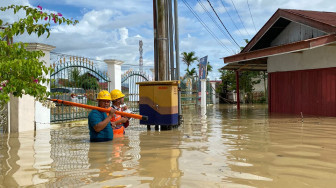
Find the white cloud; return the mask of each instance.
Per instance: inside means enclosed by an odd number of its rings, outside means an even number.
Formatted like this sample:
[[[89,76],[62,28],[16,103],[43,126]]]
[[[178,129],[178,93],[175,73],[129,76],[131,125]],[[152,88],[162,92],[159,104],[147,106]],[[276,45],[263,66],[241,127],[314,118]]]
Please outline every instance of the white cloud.
[[[56,51],[63,53],[82,56],[97,59],[119,59],[126,62],[124,64],[138,64],[139,54],[139,48],[138,44],[139,40],[143,40],[144,46],[143,45],[144,65],[153,65],[153,30],[152,1],[144,0],[125,0],[121,1],[101,0],[97,1],[87,0],[59,0],[57,1],[40,1],[41,5],[48,4],[49,10],[44,9],[44,11],[56,12],[51,7],[57,7],[59,11],[63,13],[62,6],[66,5],[67,9],[71,8],[76,11],[63,12],[65,16],[73,12],[78,12],[73,17],[78,18],[79,22],[76,26],[53,26],[50,38],[31,36],[24,35],[15,39],[30,42],[41,42],[56,46]],[[199,22],[184,4],[182,1],[179,1],[179,22],[180,44],[180,52],[187,51],[195,51],[197,56],[201,56],[209,55],[209,60],[214,68],[210,75],[213,79],[218,74],[217,69],[224,65],[223,61],[221,57],[233,54],[232,50],[237,51],[238,47],[229,41],[228,36],[224,36],[225,30],[213,12],[207,1],[201,0],[203,4],[222,29],[221,32],[196,1],[188,1],[204,22],[208,27],[230,50],[230,53],[218,43]],[[336,12],[336,5],[333,0],[323,0],[309,1],[309,3],[305,0],[254,0],[250,0],[249,3],[254,21],[257,30],[260,29],[278,8],[298,9]],[[244,28],[232,4],[231,0],[215,0],[211,2],[223,22],[227,28],[240,45],[245,45],[243,39],[252,37],[245,34],[245,28],[251,35],[255,35],[255,31],[246,0],[234,0],[235,5],[244,24]],[[11,1],[9,0],[1,0],[0,6],[6,6],[13,3],[18,4],[29,5],[29,2],[36,6],[36,1],[20,0]],[[11,21],[18,20],[22,13],[14,16],[12,12],[0,13],[1,19]],[[229,12],[238,28],[238,31],[234,26],[231,20],[227,15],[226,10]],[[186,68],[181,61],[181,69],[182,71]],[[227,6],[224,8],[221,1]]]
[[[124,26],[123,28],[119,28],[120,40],[121,44],[126,45],[127,45],[126,40],[128,37],[128,31]]]

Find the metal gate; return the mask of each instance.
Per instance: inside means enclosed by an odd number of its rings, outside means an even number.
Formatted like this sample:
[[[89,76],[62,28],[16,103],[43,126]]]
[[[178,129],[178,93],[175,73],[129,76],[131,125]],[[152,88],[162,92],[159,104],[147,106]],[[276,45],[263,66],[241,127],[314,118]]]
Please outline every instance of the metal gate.
[[[105,74],[97,69],[93,62],[85,58],[79,57],[69,57],[68,59],[64,58],[59,60],[53,64],[54,68],[54,71],[51,75],[51,98],[59,99],[73,102],[91,105],[97,105],[96,98],[96,94],[101,90],[108,90],[108,85],[109,79],[106,72]],[[57,104],[56,108],[51,109],[51,122],[70,121],[76,120],[78,119],[87,118],[88,114],[90,110],[85,109],[76,107],[61,105],[63,104]]]
[[[144,73],[145,72],[139,71],[127,71],[126,73],[122,75],[121,84],[122,91],[125,95],[125,101],[130,109],[134,112],[137,112],[139,109],[138,100],[139,102],[139,85],[135,84],[138,82],[149,81],[149,76]]]
[[[184,76],[180,83],[181,91],[181,105],[184,106],[196,105],[198,100],[198,88],[199,86],[198,81],[198,77],[192,76]]]
[[[198,76],[191,76],[187,75],[183,77],[180,84],[181,86],[181,98],[182,106],[186,106],[195,105],[199,103],[200,97],[200,89],[201,91],[200,81]],[[215,92],[213,88],[212,89],[211,84],[209,80],[207,80],[206,85],[206,102],[207,104],[211,104],[213,103],[211,99],[212,94]]]

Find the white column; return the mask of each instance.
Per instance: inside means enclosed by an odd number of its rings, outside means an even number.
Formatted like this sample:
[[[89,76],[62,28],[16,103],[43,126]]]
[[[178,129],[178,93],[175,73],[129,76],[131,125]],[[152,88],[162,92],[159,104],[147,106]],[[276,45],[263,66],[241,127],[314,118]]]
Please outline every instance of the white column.
[[[205,79],[201,79],[201,107],[206,107],[206,81]]]
[[[35,117],[35,102],[34,97],[26,95],[23,95],[22,98],[16,97],[15,98],[12,94],[10,97],[10,127],[9,131],[12,133],[16,133],[26,131],[34,131],[35,127],[34,123]]]
[[[50,128],[50,109],[47,108],[43,106],[42,105],[40,102],[36,101],[35,104],[35,114],[36,130],[48,128]],[[50,52],[56,47],[48,45],[37,43],[29,43],[27,47],[27,50],[30,51],[35,51],[42,50],[45,55],[38,60],[45,62],[44,63],[44,65],[48,67],[51,65],[50,58]],[[43,85],[47,87],[47,91],[50,91],[50,84],[44,83],[45,84],[40,83]],[[50,79],[50,75],[44,75],[49,79]]]
[[[109,76],[111,82],[109,84],[109,90],[117,89],[121,90],[121,66],[123,63],[123,61],[111,59],[107,59],[103,61],[108,64],[108,72],[107,70],[108,78]]]
[[[216,104],[216,82],[211,82],[212,97],[212,100],[213,104]]]

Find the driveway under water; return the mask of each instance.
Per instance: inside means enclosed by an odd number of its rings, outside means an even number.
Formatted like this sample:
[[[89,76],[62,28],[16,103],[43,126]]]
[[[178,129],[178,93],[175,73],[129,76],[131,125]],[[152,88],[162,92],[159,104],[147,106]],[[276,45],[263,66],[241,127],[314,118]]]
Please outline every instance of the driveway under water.
[[[53,187],[103,187],[107,186],[118,187],[266,187],[334,187],[336,183],[336,118],[325,117],[287,116],[268,115],[266,105],[243,106],[239,115],[233,105],[215,105],[208,107],[206,113],[198,108],[183,109],[184,123],[177,129],[163,131],[147,130],[146,126],[133,124],[126,131],[126,135],[121,137],[115,137],[113,141],[102,143],[90,143],[87,125],[76,123],[69,125],[55,126],[50,130],[43,130],[0,136],[0,158],[1,164],[0,187],[38,186]]]

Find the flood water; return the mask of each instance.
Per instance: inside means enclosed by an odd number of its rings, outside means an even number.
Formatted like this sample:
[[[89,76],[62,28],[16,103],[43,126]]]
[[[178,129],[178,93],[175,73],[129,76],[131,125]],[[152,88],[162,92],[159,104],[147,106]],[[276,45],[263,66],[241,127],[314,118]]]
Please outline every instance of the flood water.
[[[43,187],[175,187],[302,187],[335,187],[336,181],[336,118],[327,118],[300,116],[286,116],[268,115],[266,105],[243,106],[239,115],[233,105],[215,105],[208,107],[206,113],[198,108],[184,109],[184,123],[178,129],[163,131],[147,130],[145,126],[137,125],[127,128],[125,137],[116,137],[113,141],[102,143],[90,143],[87,126],[84,122],[55,126],[50,130],[45,130],[0,136],[0,158],[1,164],[0,187],[38,186]]]

